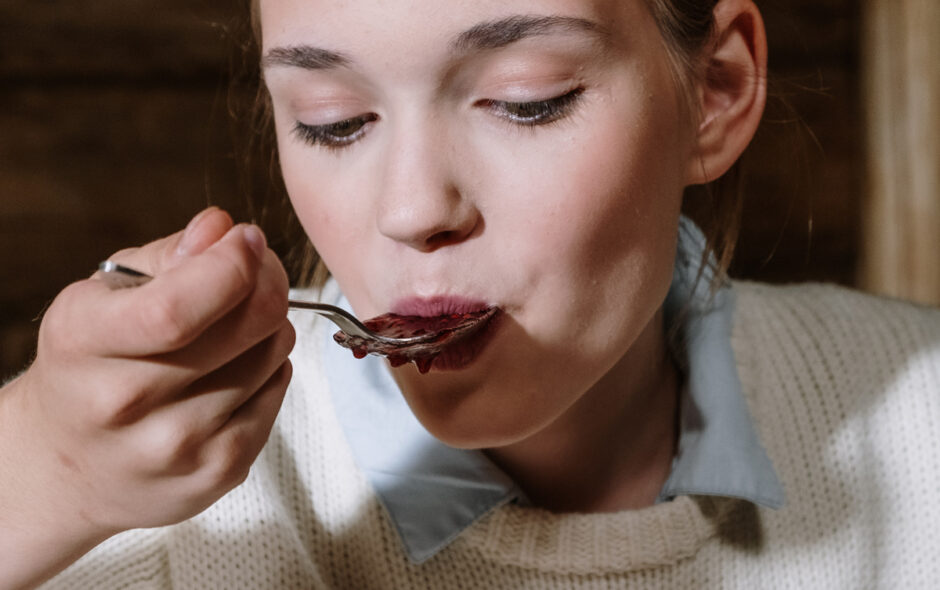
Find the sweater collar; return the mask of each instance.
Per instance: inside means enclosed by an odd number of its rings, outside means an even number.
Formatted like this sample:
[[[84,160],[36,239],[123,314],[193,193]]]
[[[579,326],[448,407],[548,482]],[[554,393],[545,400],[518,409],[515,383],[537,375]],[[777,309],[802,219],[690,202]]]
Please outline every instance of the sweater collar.
[[[522,491],[480,451],[450,448],[430,435],[412,414],[382,359],[372,356],[359,360],[332,342],[331,330],[326,330],[329,343],[324,347],[324,364],[336,413],[358,466],[370,482],[386,510],[411,560],[420,563],[437,553],[474,522],[507,502],[524,499]],[[710,273],[698,271],[705,238],[692,222],[682,218],[673,282],[665,303],[666,325],[674,325],[677,343],[673,351],[687,375],[680,404],[679,450],[658,501],[667,501],[679,495],[698,494],[736,497],[777,509],[783,502],[783,490],[753,427],[742,393],[730,341],[734,296],[727,284],[711,297],[709,291]],[[348,302],[341,296],[334,302],[348,309]]]

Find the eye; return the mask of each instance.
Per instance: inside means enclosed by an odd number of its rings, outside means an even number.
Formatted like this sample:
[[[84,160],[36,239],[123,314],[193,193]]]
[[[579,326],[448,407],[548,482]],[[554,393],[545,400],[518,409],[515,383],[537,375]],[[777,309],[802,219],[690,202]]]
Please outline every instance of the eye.
[[[500,101],[487,99],[479,102],[477,104],[488,108],[498,115],[518,124],[530,126],[546,124],[557,120],[567,115],[583,93],[584,89],[579,87],[558,96],[544,100],[528,102],[518,102]]]
[[[319,145],[329,148],[339,148],[344,147],[356,141],[365,133],[368,123],[378,120],[378,115],[371,113],[337,122],[323,125],[308,125],[298,121],[293,128],[293,133],[304,142],[313,145]]]

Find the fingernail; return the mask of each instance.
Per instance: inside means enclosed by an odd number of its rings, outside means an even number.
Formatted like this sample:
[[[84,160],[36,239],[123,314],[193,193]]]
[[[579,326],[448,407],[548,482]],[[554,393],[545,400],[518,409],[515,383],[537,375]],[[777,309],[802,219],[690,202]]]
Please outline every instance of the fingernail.
[[[267,248],[267,244],[266,239],[262,231],[256,225],[246,225],[243,231],[244,238],[259,260],[263,259],[265,253]]]
[[[197,237],[198,233],[196,229],[208,214],[218,209],[216,206],[210,206],[199,213],[188,223],[177,247],[177,254],[182,255],[188,255],[195,244],[198,242]]]

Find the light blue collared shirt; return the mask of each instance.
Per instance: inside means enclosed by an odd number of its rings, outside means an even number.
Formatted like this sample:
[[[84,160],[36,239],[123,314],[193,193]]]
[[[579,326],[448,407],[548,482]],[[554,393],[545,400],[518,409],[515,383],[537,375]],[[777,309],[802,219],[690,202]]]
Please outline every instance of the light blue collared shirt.
[[[433,556],[480,517],[508,502],[525,498],[522,490],[480,451],[450,448],[430,435],[412,414],[382,359],[372,356],[359,360],[328,338],[324,365],[337,414],[358,466],[370,481],[396,529],[411,560],[419,563]],[[709,270],[698,276],[705,240],[699,229],[690,221],[682,217],[673,280],[664,308],[667,328],[675,327],[677,338],[674,353],[687,378],[680,401],[680,428],[677,455],[658,501],[667,501],[679,495],[697,494],[736,497],[775,509],[783,504],[783,489],[754,429],[742,392],[730,340],[735,295],[727,284],[711,296]],[[348,304],[342,296],[336,303],[348,309]]]

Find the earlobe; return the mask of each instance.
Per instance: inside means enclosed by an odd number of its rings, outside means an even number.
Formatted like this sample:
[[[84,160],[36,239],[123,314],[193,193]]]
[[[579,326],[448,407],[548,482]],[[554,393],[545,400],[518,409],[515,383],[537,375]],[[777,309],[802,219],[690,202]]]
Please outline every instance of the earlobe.
[[[714,38],[705,50],[704,72],[696,86],[699,103],[699,124],[687,174],[687,185],[709,183],[725,173],[740,156],[753,137],[761,118],[766,100],[766,64],[767,60],[766,37],[760,13],[751,0],[719,0],[714,10],[715,22]]]

